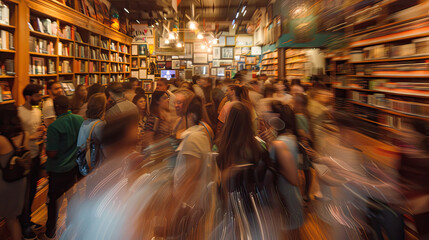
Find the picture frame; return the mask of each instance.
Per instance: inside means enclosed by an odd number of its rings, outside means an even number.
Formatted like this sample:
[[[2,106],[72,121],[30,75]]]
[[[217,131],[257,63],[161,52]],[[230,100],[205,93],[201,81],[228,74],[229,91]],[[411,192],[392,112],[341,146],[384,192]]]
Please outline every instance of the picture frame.
[[[218,45],[221,46],[225,46],[226,42],[226,40],[225,36],[220,36],[219,38]]]
[[[225,68],[221,67],[219,68],[217,68],[217,76],[222,77],[226,76],[225,75]]]
[[[195,64],[204,64],[208,63],[208,54],[206,53],[194,53],[194,57],[193,59]]]
[[[166,61],[165,64],[165,69],[172,69],[172,61]]]
[[[207,53],[207,48],[202,48],[203,45],[204,47],[205,43],[201,42],[194,42],[193,47],[194,54],[197,53]]]
[[[193,55],[193,43],[185,43],[184,52],[184,58],[191,59],[192,59]]]
[[[220,66],[232,66],[233,62],[233,60],[223,59],[224,60],[219,60],[220,64]]]
[[[139,68],[139,62],[137,57],[132,57],[131,60],[131,68],[134,69]]]
[[[247,46],[248,47],[253,46],[253,35],[240,35],[236,37],[235,47],[243,47]]]
[[[237,65],[237,70],[240,71],[245,69],[245,63],[243,62],[238,62]]]
[[[193,75],[206,76],[210,75],[209,74],[209,66],[207,65],[197,65],[193,66]]]
[[[233,59],[234,57],[234,48],[232,47],[222,47],[221,50],[221,58],[224,59]]]
[[[187,63],[187,60],[178,60],[180,61],[180,65],[181,69],[187,68],[186,67]]]
[[[242,47],[241,50],[241,55],[250,55],[251,51],[251,48],[249,47]]]
[[[251,55],[261,55],[262,53],[262,48],[259,46],[254,46],[252,47],[251,48]]]
[[[213,47],[213,60],[217,59],[215,60],[217,60],[221,58],[221,48],[219,47]]]
[[[166,65],[166,63],[164,62],[157,62],[158,69],[165,69]]]
[[[236,42],[236,40],[235,36],[227,36],[226,39],[226,46],[235,46]]]
[[[246,57],[246,59],[245,63],[251,65],[255,65],[256,63],[256,57]]]
[[[181,67],[181,61],[179,60],[172,60],[172,69],[180,69]]]
[[[226,70],[225,73],[225,78],[227,79],[231,79],[231,76],[232,70]]]
[[[241,48],[239,47],[235,47],[234,51],[234,55],[241,55]]]
[[[234,58],[235,61],[240,61],[241,57],[240,55],[235,55]]]
[[[157,61],[165,61],[165,56],[161,55],[157,55]]]
[[[138,55],[138,45],[134,44],[131,46],[131,55]]]
[[[143,80],[142,82],[142,86],[143,90],[147,93],[152,93],[154,89],[154,82],[151,80]]]
[[[139,77],[137,78],[142,79],[146,79],[147,77],[147,69],[139,69],[138,73]]]
[[[149,52],[147,44],[139,44],[137,45],[138,51],[137,55],[141,56],[145,56],[149,55]]]
[[[139,68],[147,68],[147,59],[145,58],[140,58],[140,61]]]
[[[239,61],[241,62],[245,62],[245,57],[243,56],[241,56]]]
[[[210,54],[208,56],[208,62],[212,62],[213,60],[213,56],[214,55]]]
[[[211,74],[209,75],[213,76],[217,76],[217,68],[211,68]]]
[[[212,67],[220,67],[220,60],[213,60],[212,65]]]
[[[135,70],[133,71],[131,71],[131,77],[134,78],[139,78],[139,71]]]
[[[193,62],[191,60],[187,60],[186,63],[186,67],[187,69],[191,69],[193,65]]]

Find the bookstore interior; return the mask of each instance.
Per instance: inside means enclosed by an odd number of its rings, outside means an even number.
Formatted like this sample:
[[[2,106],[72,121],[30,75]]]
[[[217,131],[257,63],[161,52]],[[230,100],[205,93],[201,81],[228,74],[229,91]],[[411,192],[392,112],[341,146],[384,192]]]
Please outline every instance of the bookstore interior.
[[[333,109],[351,116],[360,123],[355,127],[361,135],[359,140],[381,145],[379,151],[389,155],[394,151],[391,145],[403,129],[405,122],[415,119],[429,122],[429,1],[419,0],[321,0],[206,0],[202,1],[182,0],[167,1],[131,0],[0,0],[0,105],[9,104],[20,106],[26,103],[22,91],[30,83],[41,85],[43,98],[49,98],[48,82],[53,80],[61,84],[64,94],[71,99],[79,85],[90,86],[97,83],[106,87],[114,82],[125,83],[136,77],[149,102],[160,78],[165,79],[172,85],[178,79],[196,84],[193,76],[210,79],[213,89],[218,82],[246,77],[247,81],[238,82],[244,85],[253,80],[299,82],[308,91],[317,86],[328,90],[333,96]],[[39,179],[32,209],[36,212],[46,201],[48,179],[44,177]],[[407,230],[418,236],[416,228],[406,222]],[[5,227],[3,218],[0,229]],[[0,239],[5,230],[0,231]]]

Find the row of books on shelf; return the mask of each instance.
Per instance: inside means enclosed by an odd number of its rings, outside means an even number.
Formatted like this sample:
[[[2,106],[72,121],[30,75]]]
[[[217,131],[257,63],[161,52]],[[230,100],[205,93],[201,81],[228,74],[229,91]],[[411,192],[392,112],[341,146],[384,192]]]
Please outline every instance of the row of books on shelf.
[[[277,58],[278,57],[278,53],[277,51],[273,51],[275,52],[268,53],[263,56],[262,60],[267,59],[273,58]]]
[[[385,94],[377,93],[373,94],[369,94],[356,91],[352,91],[352,100],[358,102],[365,103],[371,105],[396,111],[408,114],[429,117],[429,104],[413,102],[406,101],[394,99],[386,98]]]
[[[276,70],[262,70],[263,74],[266,74],[268,76],[278,76],[278,71]]]
[[[1,30],[0,33],[0,49],[10,50],[14,50],[15,48],[14,46],[13,33],[10,32],[5,30]]]
[[[361,61],[378,59],[395,58],[400,58],[421,56],[425,56],[429,55],[429,37],[425,37],[412,40],[411,43],[403,44],[381,44],[373,46],[366,47],[361,50],[356,50],[351,52],[351,62],[356,62]]]
[[[275,65],[267,65],[269,66],[264,66],[262,69],[263,71],[268,70],[278,70],[277,66]]]
[[[0,76],[10,76],[15,75],[14,64],[14,59],[1,59],[0,62]]]
[[[62,60],[64,61],[60,61],[59,67],[58,71],[60,72],[58,73],[73,73],[72,65],[70,60]]]
[[[120,46],[120,50],[119,51],[123,53],[128,53],[128,46],[124,45],[120,45],[119,48]]]
[[[365,109],[364,107],[360,106],[355,106],[353,110],[353,113],[357,116],[371,121],[383,126],[389,127],[400,130],[402,127],[405,118],[403,117],[391,114],[378,112],[373,109]]]
[[[31,19],[31,24],[29,24],[29,26],[30,30],[37,31],[43,33],[49,34],[50,35],[57,36],[58,34],[58,25],[57,21],[49,19],[50,18],[40,19],[39,17],[35,17]]]
[[[119,67],[118,64],[110,64],[110,72],[128,72],[130,71],[130,67],[127,65],[123,64],[119,64]]]
[[[38,38],[31,36],[29,38],[29,42],[30,52],[41,53],[53,55],[55,54],[54,42],[43,39]]]
[[[415,77],[429,76],[429,63],[391,63],[389,64],[359,64],[355,66],[356,75],[373,75],[378,76],[376,75],[391,76],[399,77],[401,76],[408,77],[417,76]]]
[[[57,32],[59,33],[58,36],[62,38],[71,39],[69,40],[74,40],[75,36],[75,34],[76,28],[74,26],[70,26],[66,25],[66,26]]]
[[[101,46],[99,45],[100,41],[99,36],[95,35],[90,35],[89,44],[93,46]]]
[[[73,56],[71,49],[73,49],[73,43],[71,42],[64,43],[62,42],[58,42],[58,46],[57,47],[58,51],[58,55],[63,56]]]
[[[113,42],[111,42],[110,46],[110,50],[117,51],[116,44]]]
[[[98,62],[88,61],[81,60],[77,60],[74,62],[74,66],[75,72],[87,73],[88,72],[92,73],[93,72],[99,72],[99,69]]]
[[[11,88],[10,90],[9,83],[6,81],[0,81],[0,102],[8,101],[13,100],[12,95]]]
[[[76,84],[81,85],[79,84],[88,85],[86,86],[91,85],[97,83],[103,84],[107,84],[109,77],[108,75],[103,75],[99,76],[99,75],[94,74],[92,75],[80,75],[76,76]]]
[[[381,80],[374,83],[370,83],[370,87],[375,90],[388,91],[398,92],[405,93],[423,95],[429,95],[429,83],[427,82],[390,82],[385,80]]]
[[[128,58],[123,56],[121,56],[117,53],[111,53],[110,56],[110,61],[119,62],[128,63]]]
[[[36,75],[55,74],[56,74],[56,64],[54,60],[52,59],[46,59],[42,57],[31,57],[30,70],[30,74]]]
[[[286,60],[286,64],[302,63],[306,62],[307,60],[308,59],[304,56],[294,56],[296,57],[287,58]]]
[[[0,1],[0,23],[4,24],[9,25],[10,19],[10,11],[9,6],[2,1]]]
[[[271,65],[278,64],[278,60],[276,59],[265,59],[267,60],[262,60],[261,64],[263,65],[267,65],[269,64]]]
[[[287,49],[286,52],[286,58],[290,58],[295,57],[299,55],[304,55],[306,54],[306,50],[304,49]]]

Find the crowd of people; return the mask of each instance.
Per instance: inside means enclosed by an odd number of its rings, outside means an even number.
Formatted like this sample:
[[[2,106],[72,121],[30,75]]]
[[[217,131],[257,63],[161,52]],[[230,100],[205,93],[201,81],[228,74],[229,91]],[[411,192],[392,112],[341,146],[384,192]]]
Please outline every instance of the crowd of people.
[[[153,237],[177,239],[248,239],[247,235],[257,239],[294,239],[305,238],[300,231],[305,221],[305,206],[314,206],[319,217],[332,226],[334,239],[357,239],[371,236],[383,239],[383,233],[391,239],[405,239],[403,214],[412,214],[420,236],[427,236],[428,204],[409,206],[406,201],[427,201],[429,194],[427,183],[428,164],[421,160],[428,157],[428,123],[423,121],[413,121],[406,124],[407,130],[398,148],[404,149],[399,159],[408,159],[408,163],[398,160],[396,169],[384,168],[358,150],[353,136],[356,123],[348,115],[333,111],[333,93],[317,81],[310,89],[297,80],[290,82],[261,75],[256,79],[244,71],[236,74],[235,78],[223,80],[194,76],[192,81],[157,79],[154,93],[145,93],[139,84],[139,80],[131,78],[125,83],[114,82],[105,87],[99,84],[89,86],[79,85],[71,99],[64,97],[60,82],[49,82],[47,87],[49,96],[42,100],[42,85],[28,84],[22,92],[26,102],[22,106],[0,105],[0,165],[4,168],[18,145],[29,149],[32,159],[27,177],[9,183],[0,177],[0,216],[5,217],[12,239],[36,239],[36,233],[45,228],[39,239],[149,239]],[[42,176],[49,176],[49,184],[47,204],[48,218],[44,227],[31,221],[31,208],[36,192],[37,181]],[[64,195],[67,199],[66,222],[62,229],[58,223],[58,217]],[[42,165],[41,158],[44,152],[48,157]]]

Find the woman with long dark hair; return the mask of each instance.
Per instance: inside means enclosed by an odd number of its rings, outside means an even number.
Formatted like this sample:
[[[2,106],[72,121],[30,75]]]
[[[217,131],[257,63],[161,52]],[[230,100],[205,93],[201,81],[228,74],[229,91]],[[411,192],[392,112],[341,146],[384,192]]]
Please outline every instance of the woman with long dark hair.
[[[82,107],[87,101],[87,97],[88,93],[85,85],[81,84],[76,87],[75,93],[70,101],[70,108],[73,114],[78,114],[80,111]]]
[[[3,180],[3,170],[0,171],[0,217],[5,217],[8,228],[13,240],[21,240],[22,235],[21,228],[18,217],[21,213],[24,206],[24,202],[26,186],[26,177],[22,178],[13,182],[7,182]],[[13,146],[27,146],[27,138],[21,126],[21,121],[18,115],[16,106],[12,104],[7,104],[3,105],[0,105],[0,163],[1,169],[5,168],[10,159],[13,155],[15,151]]]

